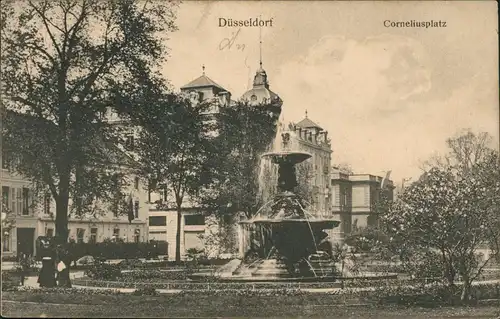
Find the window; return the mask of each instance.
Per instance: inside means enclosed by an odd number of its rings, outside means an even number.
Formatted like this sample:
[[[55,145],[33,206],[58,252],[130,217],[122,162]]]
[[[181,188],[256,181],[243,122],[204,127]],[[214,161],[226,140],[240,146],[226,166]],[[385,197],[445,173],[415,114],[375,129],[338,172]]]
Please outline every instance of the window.
[[[199,215],[186,215],[185,218],[185,225],[205,225],[205,218],[203,215]]]
[[[166,216],[150,216],[149,219],[149,226],[166,226]]]
[[[139,178],[137,177],[135,177],[134,182],[134,187],[137,191],[139,188]]]
[[[2,238],[2,250],[3,252],[7,252],[10,251],[10,233],[8,230],[4,230],[4,232]]]
[[[77,228],[77,243],[84,243],[84,237],[85,229],[79,228]]]
[[[91,228],[90,233],[90,237],[89,242],[92,243],[96,243],[97,241],[97,228]]]
[[[114,228],[113,231],[113,237],[115,240],[115,241],[119,239],[120,233],[120,229],[118,228]]]
[[[46,194],[44,197],[44,214],[47,215],[51,215],[51,196],[50,194]]]
[[[52,228],[46,228],[45,235],[45,236],[49,237],[53,237],[54,235],[54,229]]]
[[[23,215],[27,215],[29,214],[29,210],[30,202],[29,204],[30,198],[29,189],[27,188],[23,188],[22,191],[22,213]]]
[[[2,203],[4,203],[6,207],[9,207],[9,196],[10,188],[6,186],[2,186]]]
[[[16,208],[17,214],[24,214],[23,209],[23,190],[22,188],[18,188],[16,191],[16,200],[17,198],[16,205],[17,203]]]
[[[160,200],[163,202],[167,202],[168,198],[168,187],[165,185],[160,185],[159,188],[161,192],[160,195]]]
[[[134,216],[135,218],[139,218],[139,201],[135,201],[134,204]]]
[[[135,243],[139,243],[140,239],[140,229],[135,229],[134,232],[134,241]]]

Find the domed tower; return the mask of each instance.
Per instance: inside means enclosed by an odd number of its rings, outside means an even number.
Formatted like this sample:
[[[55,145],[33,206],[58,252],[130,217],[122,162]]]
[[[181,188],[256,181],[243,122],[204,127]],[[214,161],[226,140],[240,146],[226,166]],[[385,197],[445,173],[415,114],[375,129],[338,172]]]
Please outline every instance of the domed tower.
[[[280,115],[283,102],[277,94],[270,90],[270,88],[266,71],[262,68],[262,41],[260,38],[260,65],[254,77],[253,83],[253,87],[242,95],[241,100],[243,102],[253,106],[256,105],[260,105],[269,109],[270,112],[277,117]]]
[[[281,107],[283,103],[281,99],[277,94],[270,90],[270,88],[266,71],[262,68],[262,62],[260,62],[260,67],[257,71],[254,77],[253,83],[253,87],[248,91],[243,94],[241,98],[242,101],[251,105],[260,105],[277,109],[281,112]]]

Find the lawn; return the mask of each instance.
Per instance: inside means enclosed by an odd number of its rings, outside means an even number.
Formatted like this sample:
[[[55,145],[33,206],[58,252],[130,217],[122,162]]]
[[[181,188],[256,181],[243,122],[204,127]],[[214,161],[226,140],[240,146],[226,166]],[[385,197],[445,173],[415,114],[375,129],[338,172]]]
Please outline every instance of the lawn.
[[[301,316],[314,317],[359,318],[494,318],[500,317],[500,308],[498,304],[473,307],[412,308],[394,307],[378,307],[370,305],[342,304],[336,304],[323,297],[306,295],[302,296],[248,296],[226,295],[220,296],[184,295],[137,296],[120,294],[114,295],[93,295],[74,293],[69,295],[62,293],[36,294],[28,292],[5,292],[1,299],[15,302],[2,302],[2,317],[38,317],[42,315],[48,317],[118,317],[122,318],[129,317],[233,317],[237,316],[254,317],[297,317]]]

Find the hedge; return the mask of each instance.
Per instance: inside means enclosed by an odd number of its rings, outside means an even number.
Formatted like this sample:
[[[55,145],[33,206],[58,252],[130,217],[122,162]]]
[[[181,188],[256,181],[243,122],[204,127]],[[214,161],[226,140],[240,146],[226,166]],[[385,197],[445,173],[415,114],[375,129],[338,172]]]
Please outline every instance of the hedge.
[[[168,243],[142,243],[106,242],[102,242],[100,243],[78,243],[70,245],[70,252],[72,253],[75,260],[88,255],[108,259],[125,259],[148,258],[156,258],[160,255],[168,255]]]

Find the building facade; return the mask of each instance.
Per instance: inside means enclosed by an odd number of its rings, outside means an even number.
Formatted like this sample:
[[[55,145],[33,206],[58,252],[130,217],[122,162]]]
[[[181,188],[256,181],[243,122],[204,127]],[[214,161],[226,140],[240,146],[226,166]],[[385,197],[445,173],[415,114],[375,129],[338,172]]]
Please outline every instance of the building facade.
[[[333,168],[331,175],[331,212],[341,223],[339,227],[335,232],[339,239],[343,239],[354,230],[369,227],[375,227],[379,225],[379,214],[377,211],[377,204],[381,197],[383,191],[388,200],[392,200],[394,192],[394,184],[389,178],[389,174],[384,177],[367,174],[346,174],[341,172],[337,168]]]
[[[7,229],[2,229],[2,256],[9,257],[15,257],[22,253],[36,255],[36,248],[35,241],[40,236],[55,236],[55,215],[56,209],[55,202],[49,194],[35,194],[31,183],[18,174],[14,170],[9,168],[9,162],[3,159],[8,156],[2,147],[0,178],[2,192],[2,218],[10,219],[12,226]],[[147,192],[137,176],[132,173],[127,175],[128,184],[123,191],[126,195],[126,200],[133,211],[134,220],[129,221],[129,215],[124,215],[112,209],[110,203],[96,203],[93,210],[98,213],[81,216],[75,216],[69,215],[68,228],[68,240],[78,242],[101,242],[107,239],[120,239],[126,242],[144,242],[148,240],[148,214],[149,208]],[[125,136],[123,140],[129,140],[129,136]],[[8,212],[3,211],[4,206]]]
[[[290,130],[295,134],[292,134],[296,144],[295,148],[301,151],[311,154],[311,158],[299,165],[298,170],[299,174],[306,174],[309,185],[301,185],[307,187],[309,195],[310,201],[308,208],[313,215],[320,216],[330,216],[330,178],[331,156],[332,152],[331,147],[331,142],[328,136],[328,132],[308,118],[307,112],[305,118],[296,124],[289,125]]]

